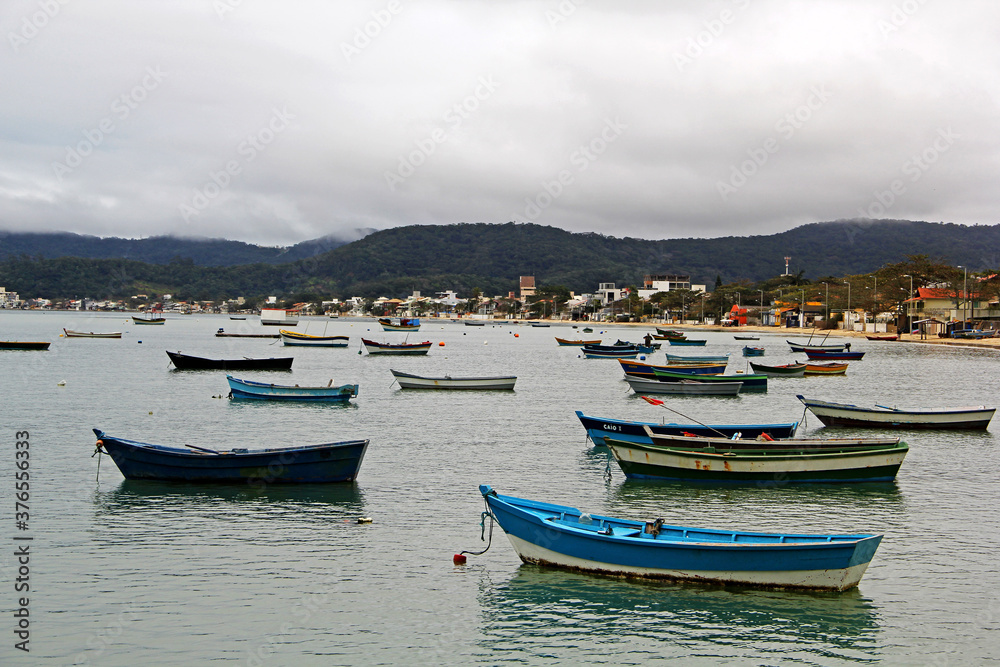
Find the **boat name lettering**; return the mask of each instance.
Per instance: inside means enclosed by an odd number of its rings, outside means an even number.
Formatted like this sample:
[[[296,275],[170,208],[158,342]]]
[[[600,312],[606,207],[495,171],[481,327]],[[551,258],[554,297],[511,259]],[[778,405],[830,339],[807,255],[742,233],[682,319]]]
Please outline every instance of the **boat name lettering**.
[[[601,425],[604,430],[611,431],[619,431],[621,430],[619,426],[614,424],[608,424],[606,423]]]

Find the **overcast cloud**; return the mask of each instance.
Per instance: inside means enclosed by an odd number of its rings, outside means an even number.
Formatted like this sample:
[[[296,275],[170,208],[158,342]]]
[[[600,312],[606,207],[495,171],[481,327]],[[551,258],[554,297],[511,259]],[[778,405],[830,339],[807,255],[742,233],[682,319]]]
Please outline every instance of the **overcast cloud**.
[[[361,228],[466,222],[534,222],[570,230],[655,239],[775,233],[808,222],[866,216],[982,224],[997,222],[1000,65],[1000,3],[928,0],[696,1],[552,1],[398,0],[367,2],[224,0],[113,2],[97,0],[15,0],[5,4],[0,53],[0,229],[71,231],[105,236],[202,235],[281,245]]]

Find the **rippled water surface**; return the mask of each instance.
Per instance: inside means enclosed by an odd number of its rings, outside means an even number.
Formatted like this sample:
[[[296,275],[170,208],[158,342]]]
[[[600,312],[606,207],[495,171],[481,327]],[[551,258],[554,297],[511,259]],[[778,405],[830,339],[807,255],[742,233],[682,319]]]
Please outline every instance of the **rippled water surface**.
[[[577,349],[556,346],[553,337],[581,337],[570,327],[467,326],[429,321],[408,339],[435,342],[428,357],[371,357],[359,351],[361,336],[397,341],[404,338],[360,320],[302,320],[297,330],[351,336],[349,349],[286,348],[268,339],[214,338],[216,329],[262,333],[255,317],[240,323],[221,316],[173,316],[163,327],[134,326],[128,318],[105,314],[0,312],[0,340],[53,340],[48,352],[0,352],[4,389],[2,508],[1,609],[14,609],[14,432],[31,432],[31,654],[14,650],[12,615],[0,625],[0,664],[201,664],[226,661],[247,665],[510,664],[646,664],[659,658],[706,664],[978,664],[993,661],[1000,648],[1000,532],[996,432],[901,433],[911,448],[894,484],[720,487],[627,481],[615,464],[606,482],[607,451],[590,444],[574,412],[625,419],[683,419],[630,393],[616,360],[582,360]],[[620,580],[523,566],[498,528],[490,549],[461,568],[451,564],[454,552],[482,549],[480,482],[506,493],[639,520],[663,515],[670,523],[730,529],[885,533],[885,538],[858,589],[842,594],[748,591]],[[868,354],[843,376],[771,380],[767,394],[671,398],[668,406],[702,422],[796,421],[804,414],[795,395],[858,403],[909,406],[996,404],[1000,352],[917,344],[855,341]],[[94,427],[114,436],[168,445],[261,447],[368,438],[372,441],[357,483],[258,489],[124,481],[110,459],[93,459]],[[230,402],[223,372],[173,371],[166,349],[207,357],[294,356],[293,372],[235,374],[287,384],[360,383],[360,395],[348,406]],[[514,392],[455,392],[399,390],[388,368],[428,375],[518,375]],[[674,348],[682,354],[733,353],[729,371],[744,368],[741,346],[729,333],[709,332],[705,348]],[[795,360],[780,332],[760,338],[769,363]],[[121,340],[60,339],[61,328],[126,332]],[[641,329],[595,329],[605,342],[641,335]],[[811,417],[805,433],[833,433]]]

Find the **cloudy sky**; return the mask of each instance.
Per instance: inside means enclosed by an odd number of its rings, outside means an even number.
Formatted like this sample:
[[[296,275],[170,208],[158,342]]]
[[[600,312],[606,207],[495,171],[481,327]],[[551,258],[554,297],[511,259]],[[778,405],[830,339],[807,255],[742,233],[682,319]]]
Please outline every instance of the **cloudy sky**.
[[[1000,2],[923,0],[695,1],[506,0],[347,1],[173,0],[130,2],[91,0],[8,0],[0,24],[6,42],[0,49],[0,230],[67,230],[103,236],[201,235],[280,245],[357,229],[465,222],[534,222],[570,230],[656,239],[773,233],[813,221],[866,217],[994,224],[1000,202],[1000,112]]]

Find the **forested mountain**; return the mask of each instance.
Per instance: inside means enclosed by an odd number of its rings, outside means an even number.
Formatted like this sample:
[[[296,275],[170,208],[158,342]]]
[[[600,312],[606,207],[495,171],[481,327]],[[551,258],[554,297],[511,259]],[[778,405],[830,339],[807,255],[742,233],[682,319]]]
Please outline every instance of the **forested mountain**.
[[[724,283],[765,280],[785,272],[785,256],[791,256],[790,272],[809,278],[866,273],[910,255],[925,255],[950,264],[967,266],[971,272],[1000,268],[1000,225],[968,226],[928,222],[863,220],[813,223],[774,235],[704,239],[648,240],[610,237],[592,233],[579,234],[533,224],[463,224],[403,227],[380,231],[323,253],[279,265],[260,263],[232,266],[236,254],[216,260],[217,266],[201,266],[193,257],[156,264],[123,258],[109,259],[14,257],[0,263],[0,284],[25,296],[64,297],[68,296],[119,297],[140,292],[169,292],[189,298],[212,299],[246,296],[306,294],[328,296],[405,296],[417,289],[426,294],[451,288],[465,295],[475,288],[490,296],[516,290],[520,275],[534,275],[538,285],[560,285],[577,292],[594,291],[600,282],[640,285],[644,274],[678,273],[691,275],[693,283],[713,286],[718,276]]]
[[[374,230],[359,230],[343,238],[332,235],[304,242],[288,247],[269,247],[222,239],[208,238],[158,236],[139,239],[107,238],[69,233],[34,233],[0,232],[0,260],[23,255],[48,258],[74,257],[96,259],[126,259],[164,265],[175,259],[190,260],[198,266],[230,266],[255,263],[288,263],[323,253],[360,238]]]

